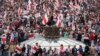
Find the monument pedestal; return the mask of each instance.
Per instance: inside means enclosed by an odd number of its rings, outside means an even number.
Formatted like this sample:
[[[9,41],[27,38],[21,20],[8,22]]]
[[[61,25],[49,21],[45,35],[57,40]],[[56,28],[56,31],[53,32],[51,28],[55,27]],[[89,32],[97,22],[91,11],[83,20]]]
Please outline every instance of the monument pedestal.
[[[52,40],[60,38],[60,32],[58,27],[54,26],[45,26],[44,28],[43,26],[44,33],[44,37],[47,39],[54,39]]]

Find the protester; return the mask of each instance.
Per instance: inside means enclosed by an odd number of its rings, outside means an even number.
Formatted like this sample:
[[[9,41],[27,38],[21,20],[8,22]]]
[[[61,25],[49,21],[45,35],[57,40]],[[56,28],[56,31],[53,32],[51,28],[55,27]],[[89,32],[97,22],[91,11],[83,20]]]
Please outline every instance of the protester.
[[[32,39],[34,39],[37,33],[40,35],[44,36],[44,32],[43,27],[46,26],[52,26],[50,27],[56,26],[56,27],[61,29],[60,33],[62,37],[66,37],[73,38],[77,41],[83,42],[87,45],[90,45],[88,46],[86,46],[84,50],[85,50],[84,53],[88,55],[90,51],[95,49],[94,46],[97,45],[96,48],[98,55],[100,55],[99,51],[99,47],[98,43],[100,43],[100,17],[99,13],[100,8],[99,7],[100,5],[99,0],[0,0],[0,33],[1,51],[3,56],[5,52],[8,51],[3,48],[7,45],[9,45],[9,49],[10,49],[9,51],[12,56],[13,52],[15,55],[15,56],[19,55],[18,51],[15,50],[17,46],[20,50],[20,53],[27,53],[27,56],[32,53],[37,56],[38,54],[38,49],[40,50],[41,48],[37,43],[36,46],[31,46],[25,47],[27,46],[21,47],[19,46],[21,45],[17,45],[26,40],[34,38]],[[78,48],[78,49],[75,47],[71,49],[70,47],[68,47],[69,49],[65,50],[61,50],[64,48],[65,49],[66,47],[61,46],[60,53],[60,55],[63,55],[63,53],[76,55],[78,50],[80,54],[83,54],[82,47]],[[47,55],[47,50],[43,49],[43,52],[39,52],[39,54],[46,55]],[[57,54],[52,52],[54,51],[50,49],[49,55],[55,55]],[[95,51],[91,54],[94,55],[95,55]],[[92,46],[92,47],[89,48],[89,46]],[[66,51],[68,50],[68,52]],[[72,53],[70,52],[72,51]],[[56,52],[56,49],[55,50]]]
[[[99,44],[96,49],[97,50],[98,56],[100,55],[100,44]]]
[[[25,45],[23,45],[22,50],[22,55],[25,56],[26,53],[25,52],[26,48]]]
[[[96,54],[97,50],[96,52],[96,47],[95,46],[91,46],[90,49],[90,55],[92,56],[96,56],[97,52]]]
[[[78,48],[79,55],[83,56],[84,52],[83,54],[83,48],[80,44],[79,50]]]
[[[84,56],[88,56],[89,54],[90,49],[88,45],[85,46]]]
[[[53,56],[58,56],[58,50],[59,49],[55,48],[54,47]]]
[[[77,56],[77,49],[75,45],[72,49],[72,52],[73,56]]]
[[[64,56],[65,54],[65,50],[63,44],[61,44],[60,49],[60,56]]]
[[[41,56],[42,54],[42,50],[41,46],[40,45],[38,49],[37,53],[38,51],[38,56]]]
[[[53,51],[51,46],[48,51],[48,56],[53,56]]]

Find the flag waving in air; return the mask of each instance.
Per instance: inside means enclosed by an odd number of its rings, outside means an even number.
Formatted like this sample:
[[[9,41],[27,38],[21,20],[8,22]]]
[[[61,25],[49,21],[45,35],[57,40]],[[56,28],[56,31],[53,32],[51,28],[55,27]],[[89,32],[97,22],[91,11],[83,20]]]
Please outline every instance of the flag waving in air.
[[[70,2],[69,6],[71,10],[74,10],[75,9],[75,5],[74,7],[73,2]]]
[[[42,24],[45,25],[48,23],[48,19],[47,14],[45,14],[42,19]]]
[[[39,46],[37,45],[33,45],[31,49],[32,53],[36,53],[38,50]]]
[[[15,51],[18,51],[16,52],[20,54],[22,50],[20,46],[18,45],[17,44]]]
[[[6,19],[7,15],[7,11],[5,11],[4,14],[3,18]]]
[[[28,0],[27,10],[30,11],[31,10],[31,6],[32,4],[31,0]]]
[[[74,18],[71,25],[73,31],[76,29],[75,26]]]
[[[20,16],[22,13],[23,12],[21,7],[19,7],[18,10],[18,15]]]
[[[57,27],[61,27],[61,19],[60,21],[59,16],[56,24]]]

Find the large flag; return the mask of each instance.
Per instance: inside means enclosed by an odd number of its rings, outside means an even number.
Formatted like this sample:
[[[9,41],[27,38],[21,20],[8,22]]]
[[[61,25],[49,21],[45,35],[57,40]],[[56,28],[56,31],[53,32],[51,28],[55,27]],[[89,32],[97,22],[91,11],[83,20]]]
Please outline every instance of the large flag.
[[[61,27],[61,19],[60,21],[59,16],[56,24],[57,27]]]
[[[31,6],[32,4],[31,0],[28,0],[27,10],[30,11],[31,10]]]
[[[20,16],[22,13],[23,12],[21,7],[19,7],[18,10],[18,15]]]
[[[15,51],[18,51],[16,52],[20,54],[22,51],[21,47],[18,45],[17,44]]]
[[[47,14],[45,14],[42,19],[42,24],[45,25],[48,23],[48,19]]]

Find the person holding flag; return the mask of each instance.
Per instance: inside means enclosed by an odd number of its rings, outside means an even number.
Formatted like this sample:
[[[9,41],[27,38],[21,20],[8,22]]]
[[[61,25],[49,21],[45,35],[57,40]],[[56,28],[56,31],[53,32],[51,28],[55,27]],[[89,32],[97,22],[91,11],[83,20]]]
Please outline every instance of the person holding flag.
[[[37,53],[39,46],[37,42],[35,46],[32,46],[31,50],[32,50],[33,55],[38,56],[38,53]]]
[[[15,50],[20,56],[22,52],[22,49],[19,44],[17,44]]]
[[[2,44],[6,44],[7,36],[6,34],[2,34],[1,37],[1,42]]]

